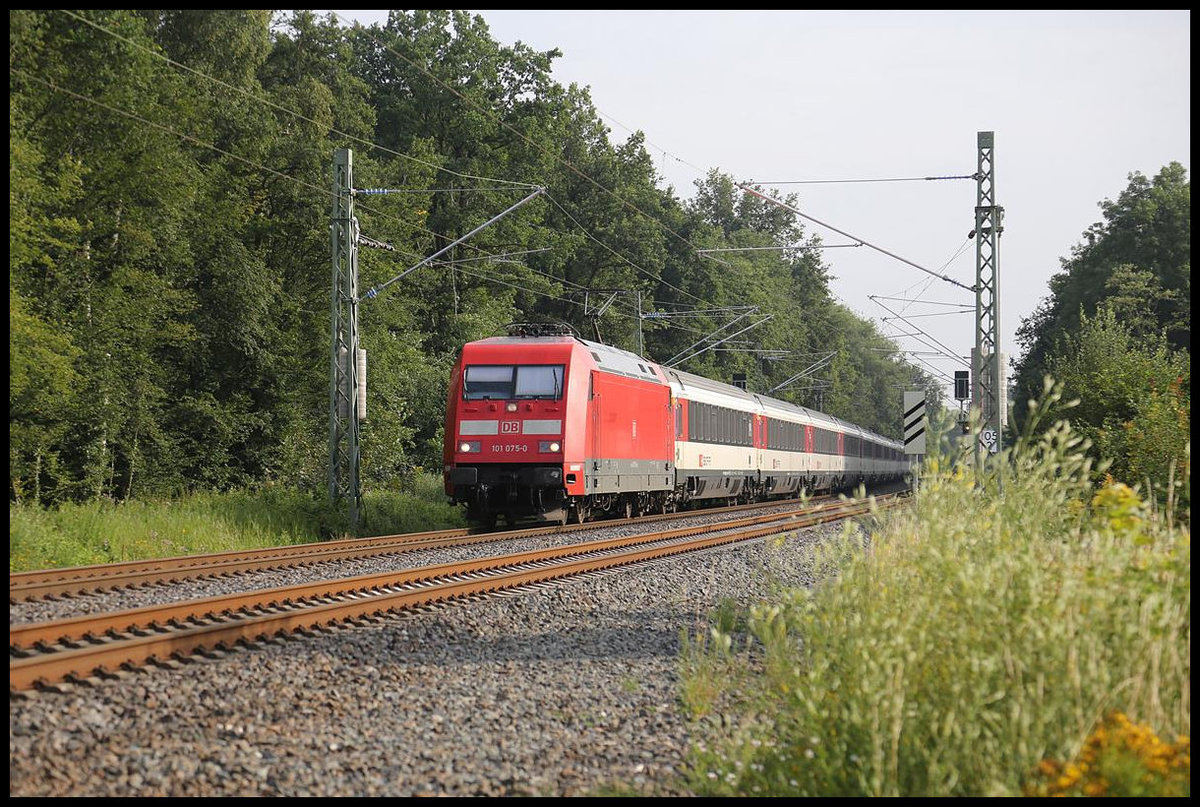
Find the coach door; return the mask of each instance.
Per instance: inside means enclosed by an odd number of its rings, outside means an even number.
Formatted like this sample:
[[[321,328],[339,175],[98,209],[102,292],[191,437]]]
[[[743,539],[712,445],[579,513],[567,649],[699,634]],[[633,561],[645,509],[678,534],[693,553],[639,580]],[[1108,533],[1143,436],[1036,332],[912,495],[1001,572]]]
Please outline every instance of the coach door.
[[[753,441],[755,454],[755,467],[761,472],[764,468],[765,458],[763,448],[766,441],[766,418],[756,414],[753,415],[754,429]]]

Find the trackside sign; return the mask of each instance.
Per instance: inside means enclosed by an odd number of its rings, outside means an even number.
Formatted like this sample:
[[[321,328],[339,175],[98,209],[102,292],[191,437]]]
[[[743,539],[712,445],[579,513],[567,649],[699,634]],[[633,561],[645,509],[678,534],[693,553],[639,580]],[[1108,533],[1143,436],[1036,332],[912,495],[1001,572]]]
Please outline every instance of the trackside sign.
[[[926,454],[926,400],[924,391],[904,392],[903,398],[904,446],[905,454]]]

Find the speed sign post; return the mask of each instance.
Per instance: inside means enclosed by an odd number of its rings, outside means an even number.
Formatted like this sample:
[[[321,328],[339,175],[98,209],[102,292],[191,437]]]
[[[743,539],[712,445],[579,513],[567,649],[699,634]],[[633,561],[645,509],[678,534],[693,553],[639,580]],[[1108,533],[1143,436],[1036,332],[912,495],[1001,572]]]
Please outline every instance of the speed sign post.
[[[999,449],[998,432],[994,429],[988,428],[980,431],[979,438],[981,446],[991,454],[996,454]]]

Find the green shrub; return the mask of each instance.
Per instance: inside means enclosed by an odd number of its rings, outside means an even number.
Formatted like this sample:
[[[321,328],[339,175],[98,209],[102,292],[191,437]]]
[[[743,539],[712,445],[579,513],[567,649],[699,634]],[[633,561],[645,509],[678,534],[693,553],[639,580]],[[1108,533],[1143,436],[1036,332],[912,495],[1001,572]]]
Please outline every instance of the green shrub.
[[[886,514],[866,549],[851,530],[815,560],[838,571],[810,590],[799,589],[748,609],[749,632],[725,652],[732,637],[714,628],[702,654],[693,641],[683,659],[684,702],[695,718],[696,742],[690,784],[698,793],[717,795],[1020,795],[1034,766],[1048,758],[1071,759],[1105,713],[1117,709],[1160,730],[1187,736],[1190,728],[1190,526],[1168,518],[1126,486],[1107,487],[1093,496],[1085,446],[1064,422],[1033,439],[1029,432],[1003,457],[1003,494],[993,468],[976,484],[975,474],[935,456],[928,462],[913,506]]]

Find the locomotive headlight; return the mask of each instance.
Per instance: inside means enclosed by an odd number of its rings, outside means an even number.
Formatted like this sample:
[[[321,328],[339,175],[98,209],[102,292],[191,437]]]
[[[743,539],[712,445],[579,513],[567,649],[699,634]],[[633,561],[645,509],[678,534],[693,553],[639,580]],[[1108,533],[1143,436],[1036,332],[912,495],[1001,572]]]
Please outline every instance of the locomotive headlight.
[[[539,451],[543,453],[558,453],[561,449],[561,444],[557,441],[539,441]]]
[[[510,402],[506,404],[506,412],[516,412],[518,409],[518,405],[514,402]]]
[[[480,453],[480,441],[464,441],[460,443],[459,448],[462,453]]]

